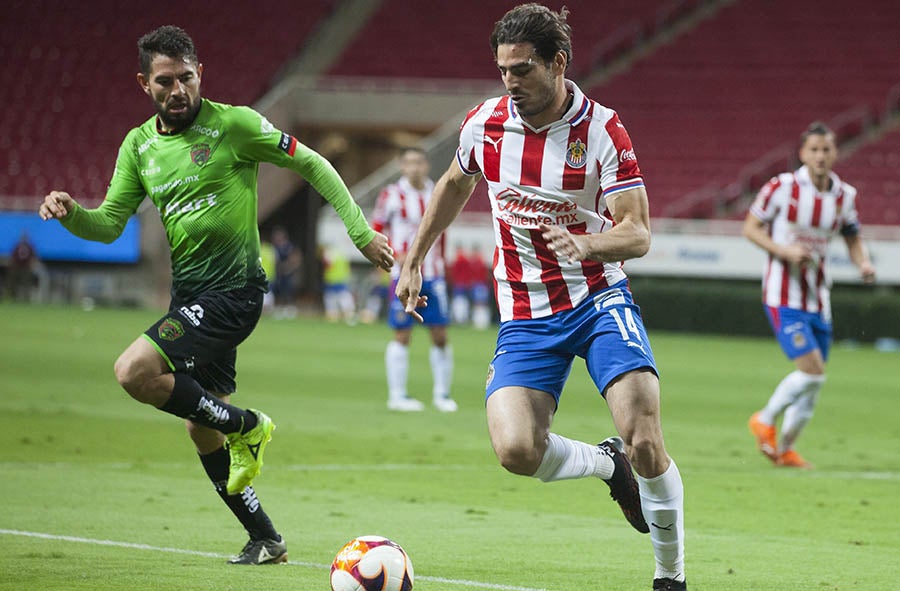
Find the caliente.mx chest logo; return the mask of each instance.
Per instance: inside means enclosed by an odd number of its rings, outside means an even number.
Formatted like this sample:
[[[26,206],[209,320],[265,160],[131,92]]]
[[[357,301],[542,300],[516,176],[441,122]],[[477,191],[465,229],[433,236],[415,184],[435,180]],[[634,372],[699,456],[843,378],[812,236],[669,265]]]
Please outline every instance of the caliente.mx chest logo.
[[[586,155],[586,146],[579,137],[573,142],[569,142],[566,154],[566,161],[569,166],[573,168],[581,168],[585,166],[587,160]]]
[[[211,150],[209,145],[205,143],[200,143],[192,146],[190,154],[192,162],[202,168],[208,161],[210,156]]]

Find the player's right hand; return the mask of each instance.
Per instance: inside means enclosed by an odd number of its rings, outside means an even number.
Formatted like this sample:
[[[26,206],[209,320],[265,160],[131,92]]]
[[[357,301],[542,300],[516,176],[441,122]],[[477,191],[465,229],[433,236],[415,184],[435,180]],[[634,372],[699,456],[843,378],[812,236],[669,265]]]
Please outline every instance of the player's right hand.
[[[394,263],[394,253],[386,236],[376,231],[374,238],[364,247],[360,249],[361,253],[374,265],[389,272]]]
[[[813,258],[813,254],[808,246],[801,244],[794,243],[781,247],[779,257],[786,262],[793,265],[799,265],[809,263]]]
[[[403,305],[406,313],[412,316],[419,322],[423,322],[423,317],[416,310],[416,308],[427,306],[427,297],[419,295],[422,285],[422,276],[419,268],[414,268],[404,265],[401,271],[401,275],[396,284],[395,293],[398,299]]]
[[[66,218],[75,206],[75,201],[68,193],[54,190],[45,196],[44,200],[39,208],[39,215],[43,220],[58,219]]]

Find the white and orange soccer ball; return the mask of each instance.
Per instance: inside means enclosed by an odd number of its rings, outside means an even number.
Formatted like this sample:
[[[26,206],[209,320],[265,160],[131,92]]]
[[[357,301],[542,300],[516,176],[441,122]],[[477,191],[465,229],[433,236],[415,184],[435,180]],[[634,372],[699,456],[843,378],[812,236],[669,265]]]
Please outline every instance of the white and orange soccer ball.
[[[331,591],[412,591],[414,575],[412,564],[407,554],[398,543],[380,536],[361,536],[352,540],[342,547],[332,562],[331,571]]]

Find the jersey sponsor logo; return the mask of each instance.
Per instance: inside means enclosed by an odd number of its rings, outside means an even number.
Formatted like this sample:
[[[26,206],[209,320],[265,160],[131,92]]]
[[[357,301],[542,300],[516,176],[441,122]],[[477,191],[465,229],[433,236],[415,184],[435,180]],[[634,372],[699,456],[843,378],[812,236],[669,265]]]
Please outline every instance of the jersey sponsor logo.
[[[167,217],[172,214],[176,214],[186,213],[199,210],[206,207],[213,207],[217,205],[216,198],[217,194],[210,194],[201,198],[189,200],[185,202],[171,202],[166,206],[163,217]]]
[[[512,225],[519,226],[536,226],[541,223],[550,224],[569,224],[577,221],[577,206],[574,202],[567,200],[548,199],[534,194],[523,194],[515,189],[508,187],[497,194],[496,199],[499,218]]]
[[[185,306],[180,307],[179,312],[195,326],[200,326],[204,313],[203,307],[198,304],[195,304],[189,307]]]
[[[292,136],[283,132],[282,132],[278,147],[289,155],[293,156],[295,152],[298,141]]]
[[[209,144],[203,143],[192,145],[190,154],[192,162],[199,167],[203,167],[209,160],[211,151]]]
[[[164,184],[151,187],[150,192],[152,194],[160,193],[179,186],[183,184],[187,184],[199,181],[199,175],[189,175],[189,176],[164,183]]]
[[[138,148],[138,154],[141,155],[151,147],[151,146],[159,141],[159,136],[153,135],[143,142]]]
[[[161,167],[155,164],[155,159],[151,158],[147,164],[148,168],[141,169],[140,172],[141,176],[149,176],[157,174],[161,171]]]
[[[200,134],[205,135],[212,138],[217,138],[221,134],[220,130],[194,124],[190,129]]]
[[[186,334],[184,332],[183,325],[176,319],[167,316],[158,328],[158,333],[160,338],[167,341],[174,341]]]
[[[619,163],[625,162],[630,160],[635,161],[637,160],[636,155],[633,149],[622,149],[619,155]]]
[[[587,161],[586,154],[586,146],[580,138],[578,138],[573,142],[569,142],[565,158],[567,163],[570,167],[578,169],[584,167]]]

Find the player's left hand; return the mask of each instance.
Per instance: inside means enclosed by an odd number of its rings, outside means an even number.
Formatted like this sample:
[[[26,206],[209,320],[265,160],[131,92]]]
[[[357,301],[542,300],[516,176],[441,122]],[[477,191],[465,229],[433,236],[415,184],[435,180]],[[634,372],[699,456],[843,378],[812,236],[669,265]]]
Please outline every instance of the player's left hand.
[[[375,237],[364,247],[360,249],[362,253],[371,263],[380,268],[389,272],[394,263],[393,250],[390,246],[387,237],[383,234],[376,232]]]
[[[588,256],[588,252],[586,242],[586,236],[575,235],[570,232],[563,226],[540,224],[539,228],[542,233],[542,237],[548,242],[548,246],[552,252],[558,256],[565,257],[570,263],[572,262],[585,260]]]
[[[871,263],[865,262],[860,267],[860,272],[862,279],[865,284],[871,284],[875,283],[876,279],[876,272],[874,267]]]

